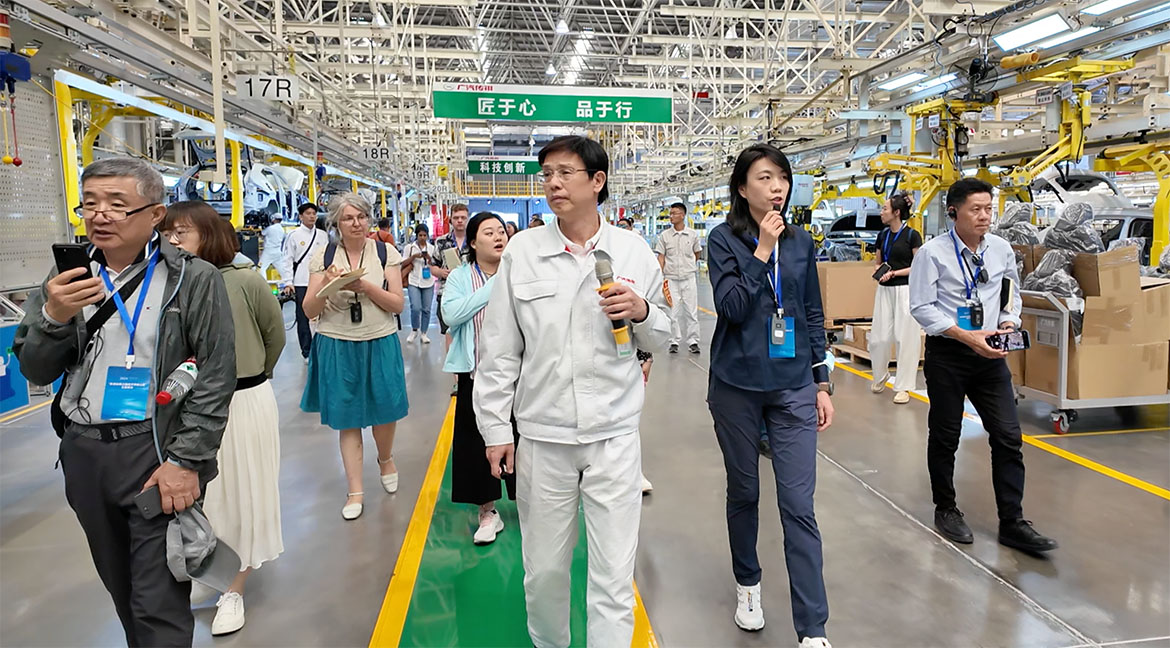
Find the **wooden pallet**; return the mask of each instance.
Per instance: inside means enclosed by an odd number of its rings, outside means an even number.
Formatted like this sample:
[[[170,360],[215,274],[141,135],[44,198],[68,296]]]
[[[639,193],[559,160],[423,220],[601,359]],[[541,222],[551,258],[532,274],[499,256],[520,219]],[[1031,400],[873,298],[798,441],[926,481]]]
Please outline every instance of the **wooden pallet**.
[[[862,325],[860,326],[872,325],[872,318],[853,318],[851,319],[831,319],[825,320],[824,328],[828,330],[841,330],[847,325]]]
[[[853,363],[857,363],[860,359],[868,363],[872,363],[871,355],[865,350],[846,344],[835,344],[830,348],[834,351],[844,356],[848,356]],[[894,367],[897,363],[896,357],[892,357],[890,363]]]

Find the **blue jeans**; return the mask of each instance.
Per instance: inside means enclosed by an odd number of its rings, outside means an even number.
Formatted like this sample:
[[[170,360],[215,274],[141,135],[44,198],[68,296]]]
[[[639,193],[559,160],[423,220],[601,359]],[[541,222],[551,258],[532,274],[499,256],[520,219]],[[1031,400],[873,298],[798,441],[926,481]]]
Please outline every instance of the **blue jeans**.
[[[734,575],[738,584],[752,587],[760,582],[762,572],[757,553],[759,514],[759,441],[765,424],[770,443],[784,542],[784,553],[789,577],[793,619],[798,638],[823,637],[828,616],[828,602],[824,583],[822,543],[814,513],[814,495],[816,476],[817,415],[815,407],[817,388],[812,382],[802,388],[767,392],[745,391],[711,377],[708,398],[718,442],[722,451],[727,475],[727,520]]]
[[[424,334],[428,331],[434,294],[434,286],[422,288],[410,284],[409,291],[412,330],[420,331]]]

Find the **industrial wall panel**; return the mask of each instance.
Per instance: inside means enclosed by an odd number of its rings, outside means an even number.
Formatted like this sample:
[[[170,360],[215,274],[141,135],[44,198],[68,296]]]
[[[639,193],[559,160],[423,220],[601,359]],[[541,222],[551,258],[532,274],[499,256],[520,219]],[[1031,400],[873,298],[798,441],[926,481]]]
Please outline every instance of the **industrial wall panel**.
[[[16,134],[22,166],[0,165],[0,293],[38,285],[53,265],[51,244],[70,240],[66,205],[63,191],[62,168],[54,98],[33,83],[18,83],[16,94]],[[13,138],[12,116],[6,98],[0,113],[6,125],[0,134],[11,142]],[[45,88],[53,87],[49,79],[34,77]]]

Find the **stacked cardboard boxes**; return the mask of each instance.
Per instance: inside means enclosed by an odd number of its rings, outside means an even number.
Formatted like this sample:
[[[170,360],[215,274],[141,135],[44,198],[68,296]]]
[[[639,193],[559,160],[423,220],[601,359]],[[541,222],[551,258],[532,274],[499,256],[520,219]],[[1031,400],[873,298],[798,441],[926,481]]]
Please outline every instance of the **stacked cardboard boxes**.
[[[1073,264],[1073,275],[1084,292],[1084,319],[1081,341],[1077,343],[1070,337],[1067,397],[1074,399],[1112,398],[1166,394],[1170,380],[1170,281],[1140,278],[1137,249],[1127,247],[1100,254],[1078,254]],[[1026,352],[1021,370],[1026,386],[1049,393],[1057,393],[1060,359],[1055,346],[1059,320],[1054,311],[1052,316],[1025,316],[1024,323],[1032,338],[1032,348]],[[1043,300],[1024,299],[1024,306],[1048,310],[1052,307]],[[1032,253],[1035,260],[1042,258],[1045,249],[1037,246]]]
[[[872,277],[875,267],[872,262],[860,261],[856,262],[818,262],[817,269],[825,320],[872,319],[877,283]]]

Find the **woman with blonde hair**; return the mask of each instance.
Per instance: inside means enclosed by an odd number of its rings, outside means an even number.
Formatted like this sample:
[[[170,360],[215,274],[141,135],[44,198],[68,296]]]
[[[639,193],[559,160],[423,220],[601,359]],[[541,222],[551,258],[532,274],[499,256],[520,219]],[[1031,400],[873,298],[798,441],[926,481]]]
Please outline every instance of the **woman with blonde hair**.
[[[278,406],[269,380],[286,341],[282,310],[266,281],[254,269],[250,260],[240,263],[233,260],[239,241],[232,226],[204,201],[185,201],[169,205],[160,231],[176,246],[220,268],[226,286],[235,330],[237,382],[229,408],[228,421],[218,453],[219,475],[207,485],[203,510],[219,537],[236,550],[241,559],[241,570],[230,587],[220,598],[210,632],[217,636],[237,631],[245,624],[243,594],[248,575],[263,563],[274,559],[283,551],[279,490],[280,447]]]
[[[399,268],[402,259],[397,250],[376,239],[368,239],[371,205],[355,193],[346,193],[333,197],[329,204],[329,228],[337,234],[338,241],[315,253],[310,263],[310,280],[303,307],[307,317],[321,317],[310,354],[308,377],[301,405],[303,411],[320,413],[322,423],[340,431],[340,449],[348,485],[347,501],[341,512],[345,520],[355,520],[363,512],[362,464],[363,456],[362,428],[372,426],[383,489],[389,494],[398,490],[398,472],[391,455],[397,421],[407,416],[408,408],[403,362],[396,317],[405,307]],[[357,268],[365,273],[340,286],[334,281]]]

